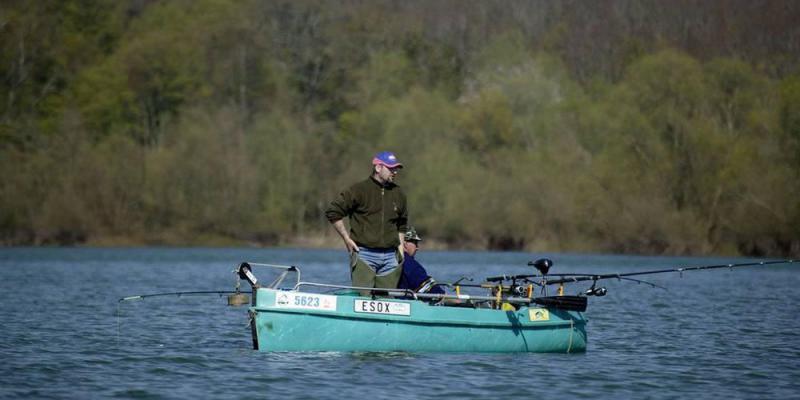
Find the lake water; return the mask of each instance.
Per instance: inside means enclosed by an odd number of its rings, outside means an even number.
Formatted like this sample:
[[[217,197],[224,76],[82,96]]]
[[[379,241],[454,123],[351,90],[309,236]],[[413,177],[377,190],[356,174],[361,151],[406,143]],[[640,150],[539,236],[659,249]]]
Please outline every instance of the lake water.
[[[0,398],[204,398],[227,399],[272,398],[457,398],[461,399],[614,397],[619,398],[800,398],[800,265],[753,267],[656,275],[644,278],[668,290],[629,282],[607,281],[608,296],[590,299],[587,330],[589,342],[586,354],[262,353],[252,350],[246,307],[228,307],[224,296],[159,297],[119,303],[121,297],[147,293],[234,289],[234,268],[241,261],[300,265],[304,280],[346,284],[348,280],[344,251],[286,249],[0,249],[0,356]],[[479,280],[489,275],[531,273],[526,261],[546,255],[556,263],[552,272],[606,273],[745,261],[741,259],[631,257],[587,255],[473,252],[421,252],[417,257],[439,281],[453,281],[465,275]]]

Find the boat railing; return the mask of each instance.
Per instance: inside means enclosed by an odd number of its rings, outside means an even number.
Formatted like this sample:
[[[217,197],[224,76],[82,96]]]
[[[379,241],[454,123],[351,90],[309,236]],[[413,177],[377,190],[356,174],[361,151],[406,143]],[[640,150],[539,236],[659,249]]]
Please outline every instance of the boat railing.
[[[248,262],[244,262],[239,265],[237,272],[240,278],[248,281],[253,286],[257,286],[258,279],[252,274],[251,269],[253,267],[261,267],[272,268],[282,270],[280,273],[270,284],[260,286],[265,288],[276,289],[282,283],[290,272],[295,272],[296,274],[295,287],[300,283],[301,273],[300,269],[297,266]]]
[[[530,305],[535,304],[579,311],[584,311],[586,307],[586,296],[557,296],[533,297],[530,291],[528,297],[511,295],[503,290],[495,290],[489,295],[475,295],[462,293],[456,285],[456,294],[449,294],[417,292],[409,289],[364,287],[301,281],[301,272],[297,266],[242,262],[237,271],[240,278],[249,282],[254,289],[259,288],[279,290],[279,286],[290,272],[296,272],[296,280],[294,286],[287,290],[298,291],[304,287],[310,287],[358,291],[361,295],[377,297],[385,297],[408,298],[418,300],[436,301],[439,305],[466,305],[491,304],[495,307],[499,307],[505,303],[520,305]],[[258,285],[258,279],[252,274],[251,267],[267,267],[281,270],[280,274],[268,285]],[[481,285],[482,288],[492,288]]]
[[[423,293],[413,291],[409,289],[364,287],[308,282],[301,281],[291,290],[300,291],[302,287],[314,287],[334,289],[353,290],[370,293],[384,295],[390,297],[409,297],[418,300],[455,300],[475,302],[494,301],[518,304],[530,304],[536,302],[535,299],[524,297],[500,296],[489,296],[466,294],[461,293],[457,294]]]
[[[302,287],[314,287],[332,289],[353,290],[367,292],[377,292],[386,293],[388,290],[392,296],[398,296],[407,295],[412,296],[416,294],[414,291],[406,289],[392,288],[383,288],[351,286],[347,285],[329,284],[306,281],[300,281],[290,290],[300,291]]]

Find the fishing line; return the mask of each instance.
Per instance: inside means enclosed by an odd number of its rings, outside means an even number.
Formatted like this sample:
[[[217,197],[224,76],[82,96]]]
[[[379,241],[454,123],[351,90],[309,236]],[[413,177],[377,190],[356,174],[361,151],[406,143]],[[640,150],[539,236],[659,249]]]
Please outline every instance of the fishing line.
[[[117,311],[116,315],[117,323],[117,339],[116,344],[117,342],[117,348],[119,349],[120,336],[121,326],[121,320],[120,322],[121,316],[121,302],[117,302]]]
[[[252,294],[252,291],[242,291],[238,290],[226,290],[204,291],[192,291],[170,292],[137,295],[124,297],[118,299],[117,306],[117,347],[119,347],[121,335],[121,306],[124,302],[136,300],[142,300],[147,298],[156,297],[176,296],[179,297],[185,296],[208,295],[215,294],[221,297],[226,294],[229,294],[229,305],[240,305],[243,303],[232,303],[231,297],[248,294]]]

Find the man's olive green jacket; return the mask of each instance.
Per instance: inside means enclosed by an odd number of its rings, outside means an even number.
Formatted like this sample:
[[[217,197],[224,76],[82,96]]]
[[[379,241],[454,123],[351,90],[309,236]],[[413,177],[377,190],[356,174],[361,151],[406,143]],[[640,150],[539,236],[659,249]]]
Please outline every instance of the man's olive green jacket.
[[[371,177],[365,180],[357,183],[344,190],[330,205],[326,211],[326,217],[332,223],[349,216],[350,230],[350,237],[357,245],[372,248],[390,248],[399,246],[398,232],[406,232],[408,217],[406,202],[406,197],[400,187],[392,183],[383,185]]]

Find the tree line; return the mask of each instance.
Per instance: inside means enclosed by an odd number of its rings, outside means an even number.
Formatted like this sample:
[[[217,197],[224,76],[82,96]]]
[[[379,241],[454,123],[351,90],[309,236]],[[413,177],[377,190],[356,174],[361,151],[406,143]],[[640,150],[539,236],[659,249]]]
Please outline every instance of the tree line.
[[[323,212],[340,189],[368,175],[372,154],[389,148],[407,165],[399,179],[409,197],[411,221],[425,237],[448,247],[661,254],[736,254],[756,256],[800,255],[800,42],[800,5],[792,1],[479,1],[335,1],[131,0],[4,2],[0,7],[0,241],[5,245],[140,244],[280,245],[332,234]]]

